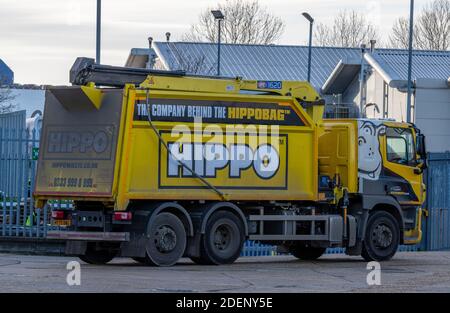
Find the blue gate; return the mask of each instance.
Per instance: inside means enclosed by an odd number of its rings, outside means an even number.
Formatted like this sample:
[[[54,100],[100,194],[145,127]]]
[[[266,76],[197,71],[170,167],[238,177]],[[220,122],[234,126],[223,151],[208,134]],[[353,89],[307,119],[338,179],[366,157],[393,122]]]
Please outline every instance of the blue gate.
[[[428,158],[429,162],[429,166],[427,172],[427,196],[426,205],[427,213],[424,234],[425,232],[424,242],[426,246],[426,250],[439,250],[450,249],[450,168],[450,152],[445,153],[430,153]]]
[[[48,229],[56,229],[50,226],[51,209],[54,207],[68,206],[70,204],[63,202],[56,202],[50,203],[42,209],[35,209],[32,192],[34,188],[36,170],[39,147],[39,130],[26,128],[26,116],[25,111],[19,111],[5,114],[0,114],[0,237],[22,237],[45,238]]]

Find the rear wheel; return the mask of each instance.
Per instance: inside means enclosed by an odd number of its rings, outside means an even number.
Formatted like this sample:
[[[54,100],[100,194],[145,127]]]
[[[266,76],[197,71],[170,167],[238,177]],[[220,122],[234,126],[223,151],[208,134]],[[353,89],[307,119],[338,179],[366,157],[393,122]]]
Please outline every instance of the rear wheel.
[[[299,259],[304,260],[315,260],[322,256],[326,250],[326,248],[316,247],[307,246],[297,243],[292,246],[291,246],[289,250],[292,255]]]
[[[163,212],[156,216],[148,227],[148,233],[149,239],[146,248],[146,254],[145,258],[135,258],[138,262],[145,263],[149,265],[160,266],[169,266],[173,265],[182,257],[186,247],[186,232],[183,224],[177,216],[171,213]]]
[[[366,232],[363,244],[362,254],[361,254],[366,261],[385,261],[391,259],[398,249],[400,238],[400,228],[398,223],[394,216],[387,212],[383,211],[377,211],[370,215],[367,224]]]
[[[117,252],[113,250],[97,248],[95,244],[93,243],[88,243],[85,254],[84,255],[80,255],[79,258],[86,263],[91,264],[100,265],[105,264],[109,262],[116,256]]]
[[[244,226],[242,221],[237,216],[230,212],[224,211],[219,211],[212,214],[212,216],[208,219],[204,235],[202,235],[200,251],[202,256],[190,258],[196,263],[201,264],[213,264],[217,265],[224,264],[232,264],[239,256],[245,239]]]

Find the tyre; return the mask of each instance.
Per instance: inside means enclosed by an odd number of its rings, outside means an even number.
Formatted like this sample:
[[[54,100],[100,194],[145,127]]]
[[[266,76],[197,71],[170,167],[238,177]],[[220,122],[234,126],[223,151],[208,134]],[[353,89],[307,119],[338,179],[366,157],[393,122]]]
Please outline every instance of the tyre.
[[[292,246],[291,246],[289,250],[292,255],[299,259],[304,260],[315,260],[322,256],[327,248],[306,246],[299,243],[297,243]]]
[[[144,259],[139,258],[144,263],[155,266],[172,266],[183,256],[186,246],[187,237],[185,228],[181,220],[175,214],[164,212],[157,215],[148,226],[147,233],[149,239],[146,248],[146,255]]]
[[[95,244],[88,243],[88,245],[86,251],[84,255],[80,255],[79,258],[86,263],[91,264],[100,265],[105,264],[109,262],[116,256],[117,252],[112,250],[104,249],[96,249],[96,248]]]
[[[219,211],[212,214],[208,220],[206,226],[205,233],[202,237],[200,245],[200,252],[201,256],[197,258],[191,258],[195,263],[204,265],[207,264],[216,265],[233,263],[240,255],[245,238],[244,227],[243,223],[240,218],[230,212],[224,211]]]
[[[394,216],[387,212],[383,211],[376,211],[370,215],[367,223],[366,232],[363,243],[362,251],[361,255],[367,262],[372,261],[385,261],[391,259],[397,251],[400,240],[400,228],[398,223]]]

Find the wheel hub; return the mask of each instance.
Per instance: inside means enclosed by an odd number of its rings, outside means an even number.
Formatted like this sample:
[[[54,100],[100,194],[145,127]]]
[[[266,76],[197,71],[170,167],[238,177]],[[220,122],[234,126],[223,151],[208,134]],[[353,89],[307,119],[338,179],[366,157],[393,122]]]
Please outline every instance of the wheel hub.
[[[157,229],[157,230],[155,234],[155,244],[158,251],[163,252],[168,252],[172,251],[175,247],[177,242],[177,239],[175,231],[171,228],[167,226],[162,226]]]
[[[372,235],[373,241],[378,247],[385,248],[389,247],[392,244],[393,236],[392,230],[388,227],[384,225],[380,224],[375,227],[373,232]]]
[[[216,230],[214,233],[214,244],[218,250],[225,250],[228,246],[231,240],[230,231],[226,226],[222,225],[220,225]]]

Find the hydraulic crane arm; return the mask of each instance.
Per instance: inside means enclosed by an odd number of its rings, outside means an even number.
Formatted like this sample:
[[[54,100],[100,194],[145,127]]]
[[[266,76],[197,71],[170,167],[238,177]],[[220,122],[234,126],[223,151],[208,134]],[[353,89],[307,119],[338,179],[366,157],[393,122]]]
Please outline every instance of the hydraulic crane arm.
[[[244,80],[239,77],[220,77],[188,74],[184,71],[179,70],[171,71],[112,66],[108,65],[96,64],[94,59],[83,57],[78,57],[70,70],[70,82],[74,85],[87,85],[89,82],[99,86],[123,87],[127,84],[132,84],[145,88],[165,90],[177,90],[199,92],[213,92],[239,93],[242,91],[247,91],[263,93],[269,93],[286,96],[292,96],[302,101],[311,103],[320,102],[321,100],[319,95],[316,91],[309,83],[300,81],[270,81]],[[177,82],[173,78],[178,78]]]
[[[70,82],[74,85],[85,85],[88,83],[92,82],[99,86],[122,87],[126,84],[132,84],[139,85],[146,79],[148,75],[161,75],[175,77],[180,77],[185,75],[185,71],[165,71],[145,69],[113,66],[98,64],[95,63],[94,59],[83,57],[78,57],[70,70]]]

